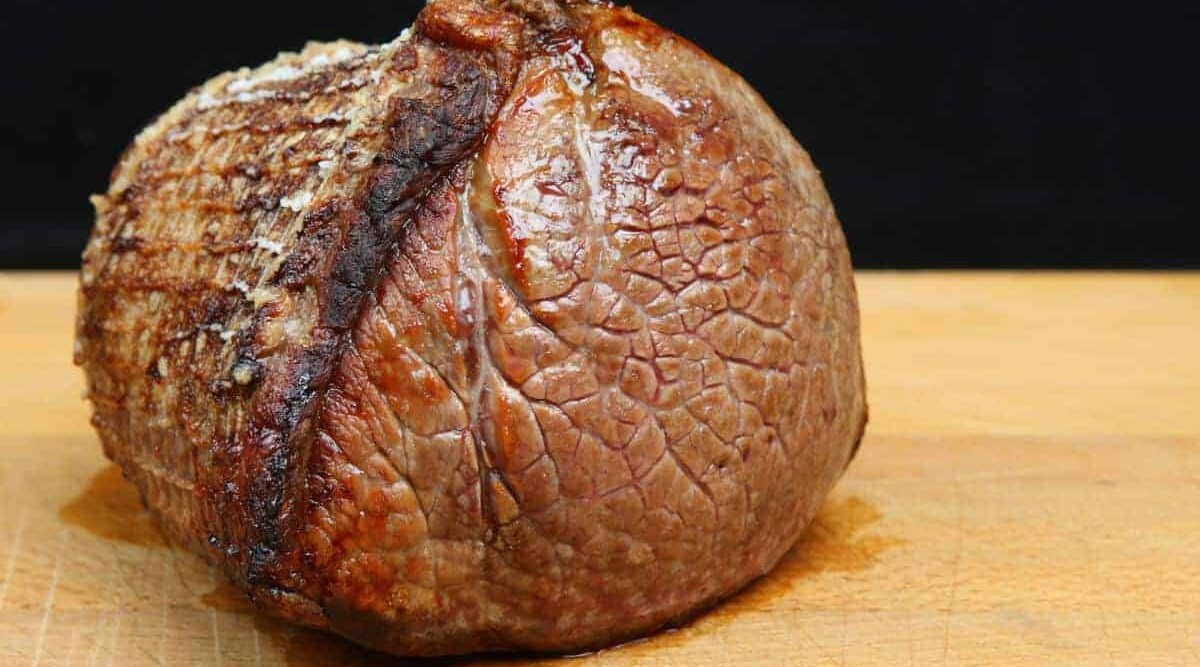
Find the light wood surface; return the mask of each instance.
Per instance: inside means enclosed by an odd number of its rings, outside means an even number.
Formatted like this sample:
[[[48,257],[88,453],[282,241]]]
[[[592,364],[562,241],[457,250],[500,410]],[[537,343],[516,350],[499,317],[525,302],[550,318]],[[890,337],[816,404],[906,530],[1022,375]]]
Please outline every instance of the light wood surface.
[[[865,273],[859,277],[872,419],[861,453],[806,537],[777,570],[743,594],[679,630],[565,665],[1200,665],[1200,274]],[[319,633],[296,630],[255,615],[244,600],[190,555],[167,547],[118,472],[104,460],[89,427],[80,374],[70,363],[75,278],[64,274],[0,275],[0,594],[0,665],[376,665],[397,663]]]

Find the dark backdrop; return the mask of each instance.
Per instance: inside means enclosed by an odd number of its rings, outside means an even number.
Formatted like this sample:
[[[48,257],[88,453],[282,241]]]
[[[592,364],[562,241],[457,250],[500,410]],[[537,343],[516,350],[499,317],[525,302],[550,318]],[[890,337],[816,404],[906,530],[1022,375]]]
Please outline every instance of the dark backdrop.
[[[1189,241],[1200,212],[1196,199],[1197,53],[1200,10],[1196,2],[897,2],[893,0],[636,1],[639,11],[690,38],[745,75],[765,96],[821,166],[860,267],[987,266],[1200,266],[1200,251]],[[108,169],[131,136],[190,87],[219,71],[270,59],[278,50],[299,48],[307,39],[387,40],[410,22],[422,2],[162,1],[8,0],[0,17],[0,61],[5,72],[0,121],[4,197],[0,215],[0,267],[74,267],[92,217],[86,195],[105,189]]]

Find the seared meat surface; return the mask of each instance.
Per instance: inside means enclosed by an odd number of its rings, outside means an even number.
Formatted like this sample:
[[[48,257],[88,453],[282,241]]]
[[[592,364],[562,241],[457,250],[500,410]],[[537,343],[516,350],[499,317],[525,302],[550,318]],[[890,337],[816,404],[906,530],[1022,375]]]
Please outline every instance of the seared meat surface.
[[[501,650],[575,651],[637,636],[710,605],[768,571],[795,542],[852,456],[867,421],[857,308],[848,252],[831,203],[808,156],[748,84],[686,41],[623,9],[592,3],[549,0],[431,0],[412,29],[388,45],[315,44],[259,68],[220,75],[197,89],[142,133],[115,167],[109,193],[95,198],[98,220],[84,257],[76,356],[86,372],[100,438],[174,539],[216,564],[265,611],[403,656]]]

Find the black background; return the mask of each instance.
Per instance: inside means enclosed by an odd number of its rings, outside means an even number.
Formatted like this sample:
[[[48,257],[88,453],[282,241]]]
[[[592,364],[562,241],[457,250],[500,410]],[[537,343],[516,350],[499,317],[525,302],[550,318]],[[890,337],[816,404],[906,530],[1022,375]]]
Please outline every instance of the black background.
[[[740,72],[764,95],[820,165],[849,237],[857,265],[865,267],[1198,267],[1200,250],[1190,241],[1200,210],[1195,200],[1198,105],[1200,3],[921,2],[817,0],[799,2],[637,1],[637,10],[691,39]],[[0,111],[3,205],[0,209],[0,267],[75,267],[92,217],[86,195],[105,189],[110,166],[135,132],[190,88],[218,71],[258,63],[313,39],[347,38],[373,42],[388,40],[409,23],[422,3],[414,0],[383,2],[109,2],[8,0],[0,11],[0,62],[5,73]]]

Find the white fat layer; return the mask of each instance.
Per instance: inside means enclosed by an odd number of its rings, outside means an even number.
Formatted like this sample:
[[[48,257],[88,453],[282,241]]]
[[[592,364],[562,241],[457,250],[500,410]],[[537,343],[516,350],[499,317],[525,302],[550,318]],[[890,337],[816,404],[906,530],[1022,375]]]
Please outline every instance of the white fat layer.
[[[313,199],[312,193],[305,191],[300,191],[280,199],[279,204],[282,207],[297,212],[302,211]]]

